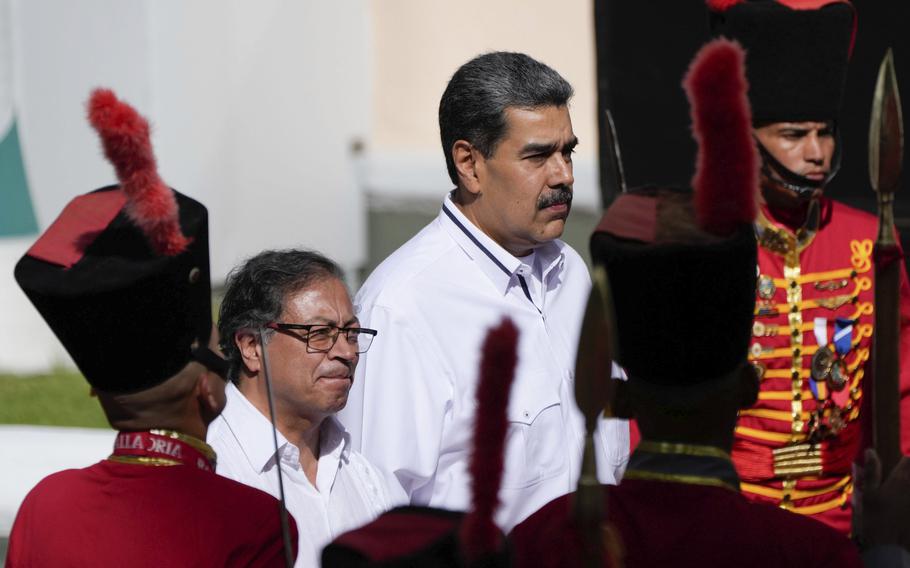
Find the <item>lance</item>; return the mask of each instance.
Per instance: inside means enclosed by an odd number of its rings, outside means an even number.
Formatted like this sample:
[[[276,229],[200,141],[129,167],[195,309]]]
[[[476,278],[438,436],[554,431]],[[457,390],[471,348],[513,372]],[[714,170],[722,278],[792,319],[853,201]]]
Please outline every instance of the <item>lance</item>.
[[[605,124],[604,139],[606,147],[605,158],[613,175],[614,186],[618,192],[625,192],[627,188],[618,137],[611,111],[608,108],[605,112]],[[608,202],[604,198],[603,207],[607,206]]]
[[[585,438],[581,472],[573,505],[573,515],[577,526],[581,530],[584,567],[593,568],[602,566],[605,554],[610,555],[610,566],[620,566],[617,538],[606,523],[605,487],[597,479],[594,436],[600,414],[610,415],[613,386],[611,377],[612,361],[610,314],[611,306],[606,271],[599,265],[593,269],[593,283],[583,320],[575,370],[575,400],[585,419]]]
[[[294,564],[293,543],[291,543],[289,517],[283,483],[283,476],[281,466],[281,458],[278,445],[274,398],[272,393],[271,376],[267,352],[267,330],[260,327],[257,331],[262,354],[263,370],[267,395],[270,421],[272,428],[273,456],[278,481],[279,499],[279,516],[282,535],[284,557],[286,568],[291,568]]]
[[[899,385],[899,320],[900,250],[895,239],[893,204],[894,194],[898,187],[902,166],[903,144],[902,115],[892,51],[889,49],[881,63],[873,101],[869,143],[869,165],[871,184],[877,194],[878,208],[878,233],[874,248],[875,268],[875,281],[874,298],[875,302],[873,360],[874,367],[873,386],[874,421],[873,442],[882,464],[883,480],[901,458],[900,440]]]

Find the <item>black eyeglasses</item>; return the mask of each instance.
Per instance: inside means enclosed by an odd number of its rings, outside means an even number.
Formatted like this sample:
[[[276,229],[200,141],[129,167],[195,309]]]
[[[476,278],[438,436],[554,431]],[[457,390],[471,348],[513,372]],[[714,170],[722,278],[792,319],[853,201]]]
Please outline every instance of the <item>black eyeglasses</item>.
[[[378,334],[377,330],[359,327],[342,327],[326,324],[302,324],[274,322],[266,324],[267,328],[286,331],[295,330],[302,330],[308,333],[304,336],[293,334],[306,343],[308,352],[327,352],[332,349],[339,335],[343,333],[348,344],[355,347],[358,354],[365,353],[370,347],[374,337]]]

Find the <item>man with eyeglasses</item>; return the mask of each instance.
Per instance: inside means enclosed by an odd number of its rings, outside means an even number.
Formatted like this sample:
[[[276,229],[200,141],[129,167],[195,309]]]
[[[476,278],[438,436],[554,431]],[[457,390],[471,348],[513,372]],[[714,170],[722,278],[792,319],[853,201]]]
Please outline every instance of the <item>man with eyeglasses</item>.
[[[222,347],[229,366],[226,410],[209,430],[208,441],[219,454],[217,473],[279,496],[279,480],[275,470],[275,448],[262,441],[271,439],[270,406],[266,372],[270,380],[279,456],[286,504],[299,526],[299,549],[296,566],[317,566],[320,549],[338,535],[372,520],[390,507],[391,501],[381,475],[360,455],[352,450],[348,434],[333,415],[346,405],[359,355],[367,351],[377,331],[360,327],[338,265],[316,252],[297,250],[263,251],[230,273],[219,319]]]

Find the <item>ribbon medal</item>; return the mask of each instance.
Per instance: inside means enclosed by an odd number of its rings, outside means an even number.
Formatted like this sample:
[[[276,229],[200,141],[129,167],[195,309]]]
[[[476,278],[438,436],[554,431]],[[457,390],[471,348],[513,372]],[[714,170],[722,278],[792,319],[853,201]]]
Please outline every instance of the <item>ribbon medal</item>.
[[[766,300],[770,300],[774,295],[777,290],[772,277],[765,275],[761,275],[758,280],[757,289],[759,297]]]
[[[854,320],[843,318],[836,318],[833,341],[838,356],[836,364],[828,378],[828,385],[832,392],[831,395],[833,400],[839,407],[843,407],[850,399],[849,389],[844,388],[848,385],[850,378],[845,359],[846,354],[852,349],[852,334],[854,326]]]
[[[827,391],[820,385],[825,384],[834,367],[836,354],[827,346],[828,341],[827,336],[827,318],[819,317],[814,319],[814,332],[818,348],[811,360],[810,373],[811,378],[810,383],[810,388],[816,400],[823,400],[827,398]]]

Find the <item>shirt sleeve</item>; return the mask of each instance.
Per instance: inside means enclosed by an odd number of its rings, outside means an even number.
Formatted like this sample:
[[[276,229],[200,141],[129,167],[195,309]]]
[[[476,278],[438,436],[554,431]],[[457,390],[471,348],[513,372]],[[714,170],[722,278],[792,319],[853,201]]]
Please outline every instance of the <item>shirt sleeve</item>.
[[[451,374],[446,371],[431,334],[415,328],[415,317],[408,321],[384,306],[372,306],[362,312],[360,318],[364,325],[380,331],[369,352],[359,362],[354,386],[360,391],[353,397],[354,406],[340,417],[344,425],[359,440],[360,452],[387,478],[400,486],[412,504],[426,504],[437,468],[444,427],[452,409],[453,389]],[[391,487],[390,492],[393,501],[397,501],[397,488]]]
[[[595,434],[595,444],[598,478],[601,483],[613,485],[618,484],[624,472],[628,462],[630,453],[630,428],[628,420],[613,418],[605,418],[601,414]],[[612,365],[611,380],[628,380],[626,373],[615,361]]]

